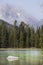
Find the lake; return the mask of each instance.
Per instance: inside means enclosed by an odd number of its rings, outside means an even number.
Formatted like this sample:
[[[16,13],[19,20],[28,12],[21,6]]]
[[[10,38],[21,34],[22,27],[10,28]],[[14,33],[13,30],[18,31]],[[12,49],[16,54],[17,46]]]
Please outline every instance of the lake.
[[[29,50],[25,49],[27,50],[0,50],[0,65],[42,65],[42,59],[43,59],[41,55],[41,50]],[[10,56],[18,57],[18,60],[9,61],[8,62],[7,57]]]

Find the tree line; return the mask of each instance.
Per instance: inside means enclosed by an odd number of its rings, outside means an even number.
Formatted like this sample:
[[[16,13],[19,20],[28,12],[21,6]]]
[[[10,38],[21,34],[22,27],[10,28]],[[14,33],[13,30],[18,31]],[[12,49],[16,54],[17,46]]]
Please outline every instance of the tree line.
[[[27,48],[34,47],[39,48],[43,48],[43,24],[41,27],[37,27],[37,30],[35,30],[33,26],[28,25],[22,21],[19,25],[17,25],[17,21],[15,19],[14,24],[12,28],[7,26],[3,21],[1,25],[0,23],[0,48]]]

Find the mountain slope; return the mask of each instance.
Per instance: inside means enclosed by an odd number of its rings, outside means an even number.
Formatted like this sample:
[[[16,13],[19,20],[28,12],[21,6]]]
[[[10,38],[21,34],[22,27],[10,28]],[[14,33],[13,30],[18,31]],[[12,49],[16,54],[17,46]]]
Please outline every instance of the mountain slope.
[[[15,19],[16,20],[18,21],[18,25],[21,21],[25,21],[24,22],[33,26],[36,28],[38,26],[42,25],[43,23],[43,22],[39,21],[35,18],[32,16],[31,16],[25,12],[22,8],[16,7],[11,6],[7,4],[0,4],[0,19],[2,19],[8,22],[8,23],[13,24]]]
[[[0,20],[0,26],[4,21],[4,23],[9,30],[9,28],[13,29],[14,27],[14,26],[1,19]]]

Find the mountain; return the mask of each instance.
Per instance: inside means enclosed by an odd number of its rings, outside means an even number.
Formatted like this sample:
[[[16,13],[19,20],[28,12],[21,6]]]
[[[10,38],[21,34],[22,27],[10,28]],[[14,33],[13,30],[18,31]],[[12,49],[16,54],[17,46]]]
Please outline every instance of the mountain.
[[[31,25],[36,28],[37,26],[41,26],[43,23],[43,22],[39,21],[35,18],[29,14],[24,11],[24,9],[18,7],[14,7],[7,4],[2,4],[1,2],[0,7],[0,19],[2,19],[6,21],[10,24],[13,24],[15,19],[16,20],[19,22],[16,24],[20,24],[21,21],[25,21],[24,22]]]

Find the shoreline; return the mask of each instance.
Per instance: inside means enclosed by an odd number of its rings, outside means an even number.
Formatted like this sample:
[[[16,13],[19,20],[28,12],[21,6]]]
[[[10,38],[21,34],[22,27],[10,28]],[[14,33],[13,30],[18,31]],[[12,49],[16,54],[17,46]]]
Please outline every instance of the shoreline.
[[[0,52],[2,49],[2,51],[7,50],[41,50],[41,48],[0,48]]]

